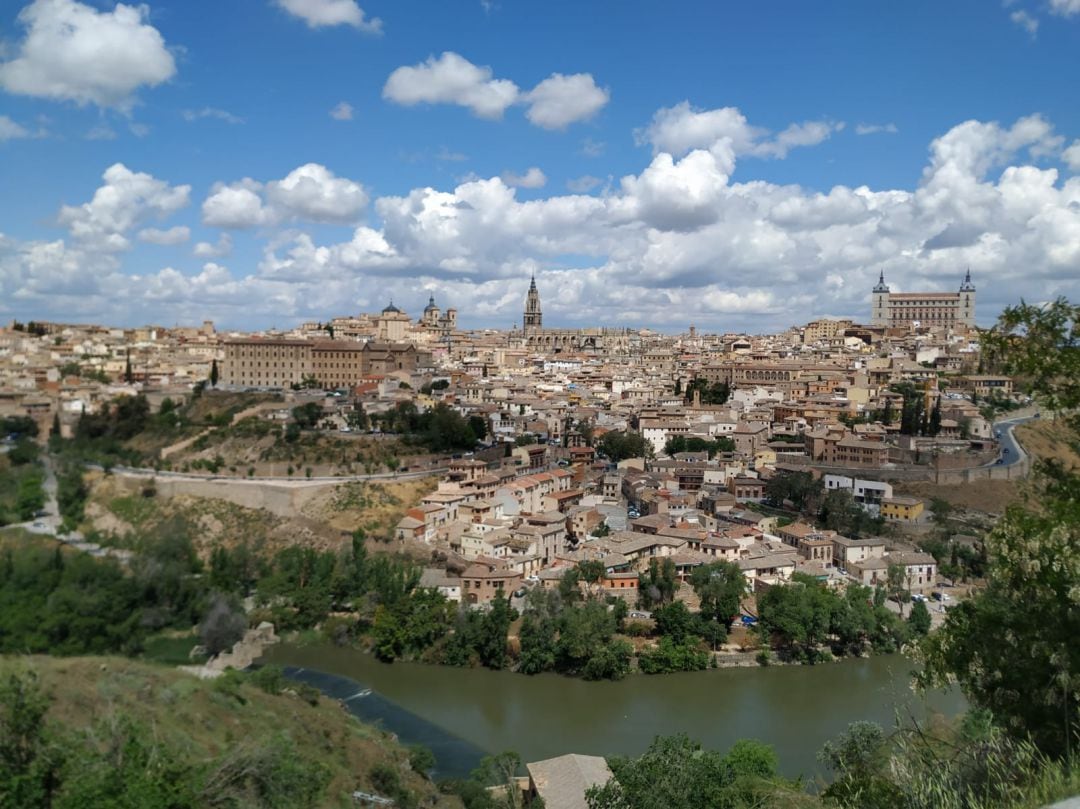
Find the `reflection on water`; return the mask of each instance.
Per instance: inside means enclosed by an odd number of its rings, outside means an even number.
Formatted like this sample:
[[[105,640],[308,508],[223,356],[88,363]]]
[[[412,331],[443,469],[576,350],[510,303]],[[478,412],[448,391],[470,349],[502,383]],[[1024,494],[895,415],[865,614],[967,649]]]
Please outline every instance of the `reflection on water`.
[[[655,736],[683,732],[711,748],[725,750],[740,738],[756,738],[776,747],[783,771],[790,776],[820,772],[815,756],[823,743],[857,720],[873,720],[889,728],[897,715],[924,717],[933,710],[951,716],[965,708],[958,692],[934,693],[926,699],[913,695],[908,685],[911,663],[897,654],[809,667],[740,668],[655,676],[634,675],[620,682],[591,682],[554,675],[523,676],[518,674],[407,663],[384,664],[362,652],[325,645],[296,646],[283,643],[270,649],[262,662],[299,666],[350,678],[357,683],[345,696],[370,687],[373,696],[353,701],[362,704],[377,697],[472,746],[473,752],[514,750],[528,762],[571,752],[600,755],[642,753]],[[385,727],[406,738],[388,719]]]
[[[377,725],[396,735],[401,743],[407,746],[417,744],[427,747],[434,753],[437,764],[432,776],[436,779],[450,777],[465,777],[475,768],[485,753],[474,745],[456,736],[391,702],[380,695],[350,679],[320,671],[286,665],[283,670],[287,678],[314,686],[329,696],[343,701],[350,713],[363,721]]]

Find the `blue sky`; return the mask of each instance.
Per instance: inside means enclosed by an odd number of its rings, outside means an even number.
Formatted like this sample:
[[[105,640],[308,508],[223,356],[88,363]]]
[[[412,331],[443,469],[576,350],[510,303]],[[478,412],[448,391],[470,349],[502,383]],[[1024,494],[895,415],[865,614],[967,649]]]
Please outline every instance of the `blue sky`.
[[[459,309],[462,325],[507,327],[518,321],[529,273],[537,273],[548,323],[767,330],[825,315],[865,315],[871,281],[882,268],[895,289],[952,288],[969,264],[980,287],[979,319],[986,323],[1009,301],[1080,294],[1080,74],[1080,0],[873,3],[863,2],[375,2],[347,0],[160,0],[140,9],[99,0],[0,3],[0,317],[175,323],[212,317],[224,326],[255,328],[380,308],[390,296],[416,313],[430,295]]]

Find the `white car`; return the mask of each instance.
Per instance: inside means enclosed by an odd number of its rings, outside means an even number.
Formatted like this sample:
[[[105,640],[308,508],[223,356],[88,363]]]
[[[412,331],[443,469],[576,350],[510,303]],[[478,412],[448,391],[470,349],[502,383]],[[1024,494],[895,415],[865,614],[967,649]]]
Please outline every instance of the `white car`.
[[[927,602],[928,598],[923,594],[913,594],[911,597],[913,602]]]

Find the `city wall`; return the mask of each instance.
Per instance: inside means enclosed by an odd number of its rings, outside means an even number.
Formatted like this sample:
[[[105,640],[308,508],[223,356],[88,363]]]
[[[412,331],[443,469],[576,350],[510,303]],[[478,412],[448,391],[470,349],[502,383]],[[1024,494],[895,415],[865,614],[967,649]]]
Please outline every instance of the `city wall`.
[[[228,480],[207,480],[175,479],[167,477],[154,477],[153,481],[158,497],[187,496],[223,500],[245,508],[265,510],[277,516],[288,518],[295,516],[310,498],[325,488],[339,486],[342,482],[328,482],[324,485],[310,484],[300,486],[286,482],[244,482]],[[152,479],[147,477],[126,477],[116,476],[117,483],[134,492],[141,491]]]

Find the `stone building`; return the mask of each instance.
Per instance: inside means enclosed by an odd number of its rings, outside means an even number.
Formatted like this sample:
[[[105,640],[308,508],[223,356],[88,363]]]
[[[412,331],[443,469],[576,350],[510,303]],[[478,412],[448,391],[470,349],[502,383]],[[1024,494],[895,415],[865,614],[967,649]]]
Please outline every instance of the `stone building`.
[[[353,386],[369,375],[384,375],[398,371],[415,372],[419,359],[415,346],[407,343],[365,343],[343,340],[308,340],[243,338],[226,341],[221,383],[227,386],[259,388],[286,388],[303,383],[305,379],[313,379],[325,388],[343,388]]]
[[[383,309],[377,321],[377,334],[380,341],[398,342],[404,340],[411,322],[409,316],[395,306],[392,301]]]
[[[523,347],[533,351],[552,354],[585,350],[627,350],[631,342],[631,330],[627,328],[549,329],[544,329],[541,302],[536,282],[533,276],[526,298],[521,330],[511,330],[509,337],[511,345]]]
[[[957,293],[928,292],[892,293],[885,281],[882,271],[872,293],[871,325],[879,327],[912,329],[917,326],[942,328],[975,327],[975,287],[968,271]]]

